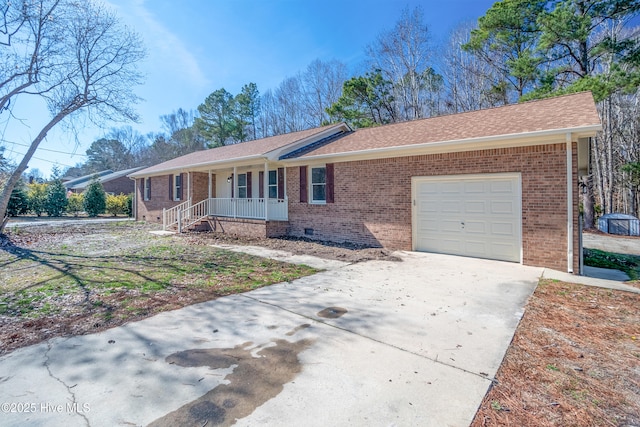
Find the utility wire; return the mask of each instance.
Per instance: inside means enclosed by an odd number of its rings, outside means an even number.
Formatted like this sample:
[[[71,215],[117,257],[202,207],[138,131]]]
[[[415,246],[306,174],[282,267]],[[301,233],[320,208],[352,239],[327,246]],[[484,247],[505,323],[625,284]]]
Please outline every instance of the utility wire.
[[[38,147],[37,150],[52,152],[56,153],[69,155],[74,156],[78,155],[76,156],[88,157],[87,155],[83,154],[75,153],[71,153],[62,151],[43,148]],[[5,140],[7,139],[2,139],[0,140],[4,143],[13,144],[25,147],[30,147],[30,145],[26,144],[18,143],[13,141]]]
[[[31,159],[34,159],[50,163],[68,167],[76,167],[71,165],[70,165],[62,163],[58,161],[54,161],[47,159],[40,158],[35,156],[32,156]],[[12,151],[12,153],[23,156],[26,154],[24,153],[20,153],[16,151]]]

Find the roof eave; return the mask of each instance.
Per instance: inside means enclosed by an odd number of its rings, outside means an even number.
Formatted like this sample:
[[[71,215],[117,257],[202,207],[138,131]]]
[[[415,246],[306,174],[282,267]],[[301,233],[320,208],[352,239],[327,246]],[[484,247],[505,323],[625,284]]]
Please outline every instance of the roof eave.
[[[256,155],[240,157],[229,159],[196,163],[188,165],[178,166],[163,169],[150,172],[151,173],[144,173],[144,170],[127,175],[129,177],[133,179],[138,178],[145,177],[166,175],[177,172],[192,171],[196,169],[216,168],[220,168],[220,166],[229,166],[231,167],[242,164],[242,165],[259,160],[263,161],[267,159],[263,153],[259,155]]]
[[[277,161],[281,155],[294,151],[298,148],[309,144],[316,140],[319,140],[334,133],[341,128],[346,131],[352,130],[346,123],[339,123],[322,131],[309,136],[303,139],[295,141],[282,147],[263,153],[255,155],[215,161],[202,162],[185,166],[179,166],[162,169],[148,173],[135,172],[126,176],[134,179],[144,177],[165,175],[186,170],[203,169],[209,167],[218,167],[227,165],[232,166],[244,163],[248,161]]]
[[[524,145],[538,145],[537,139],[547,138],[555,136],[562,136],[563,141],[567,132],[579,138],[594,136],[598,131],[602,130],[602,124],[586,126],[511,134],[488,136],[475,138],[432,142],[354,151],[306,156],[282,161],[294,165],[331,159],[342,159],[346,160],[350,158],[361,159],[368,159],[390,157],[400,157],[414,154],[414,152],[440,153],[450,151],[464,151],[464,149],[475,149],[474,145],[483,144],[479,149],[485,149]],[[513,143],[513,141],[521,141],[526,139],[529,143]],[[496,144],[486,144],[492,141]]]

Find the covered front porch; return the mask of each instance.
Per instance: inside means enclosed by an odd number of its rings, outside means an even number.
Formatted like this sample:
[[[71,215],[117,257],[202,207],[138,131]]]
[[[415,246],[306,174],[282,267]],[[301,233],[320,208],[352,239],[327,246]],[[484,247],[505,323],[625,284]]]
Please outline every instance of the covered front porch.
[[[260,166],[254,165],[237,166],[216,170],[183,172],[178,179],[178,185],[184,185],[188,199],[174,207],[163,209],[162,213],[163,229],[168,230],[172,229],[181,232],[206,221],[215,228],[215,221],[235,219],[242,220],[288,221],[288,200],[286,196],[286,184],[285,169],[266,163]]]

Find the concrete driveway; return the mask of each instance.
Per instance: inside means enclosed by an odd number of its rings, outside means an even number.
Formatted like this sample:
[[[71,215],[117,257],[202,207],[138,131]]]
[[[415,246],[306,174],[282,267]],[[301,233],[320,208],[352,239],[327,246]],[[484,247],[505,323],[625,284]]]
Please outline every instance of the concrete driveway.
[[[400,262],[376,261],[334,267],[317,275],[173,311],[93,335],[58,339],[16,351],[0,359],[1,426],[45,426],[221,425],[257,425],[363,425],[468,426],[500,364],[520,318],[527,298],[533,291],[543,269],[514,264],[441,255],[400,252]]]

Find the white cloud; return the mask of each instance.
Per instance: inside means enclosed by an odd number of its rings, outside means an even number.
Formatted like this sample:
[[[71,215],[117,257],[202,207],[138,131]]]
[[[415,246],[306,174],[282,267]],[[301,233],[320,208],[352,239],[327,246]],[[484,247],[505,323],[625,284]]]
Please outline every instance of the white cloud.
[[[145,4],[145,0],[135,0],[122,3],[118,0],[112,0],[111,4],[119,11],[119,15],[128,22],[131,27],[143,36],[149,55],[148,64],[151,69],[150,74],[160,69],[167,80],[174,81],[177,77],[185,83],[199,87],[205,87],[209,85],[209,80],[201,69],[197,59],[178,36],[158,20]]]

